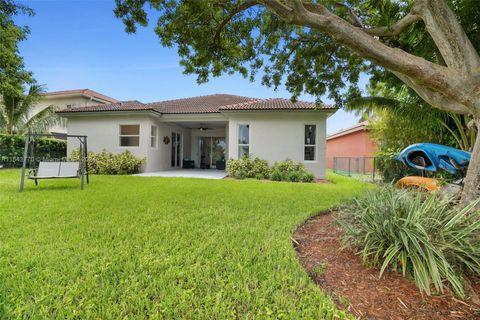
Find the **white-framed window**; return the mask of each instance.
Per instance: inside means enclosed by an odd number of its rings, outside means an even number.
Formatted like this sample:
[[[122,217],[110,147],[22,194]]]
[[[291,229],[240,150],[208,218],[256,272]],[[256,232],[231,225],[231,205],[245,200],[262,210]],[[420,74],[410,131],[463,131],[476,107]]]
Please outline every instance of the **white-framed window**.
[[[138,124],[129,124],[127,125],[120,125],[119,130],[119,143],[120,147],[139,147],[140,143],[140,125]]]
[[[151,128],[150,142],[151,148],[157,148],[157,126],[152,125]]]
[[[304,127],[304,161],[316,161],[316,152],[317,132],[317,125],[307,124]]]
[[[248,157],[250,152],[249,148],[250,146],[250,125],[248,124],[239,124],[238,127],[238,159],[240,159],[244,157]]]

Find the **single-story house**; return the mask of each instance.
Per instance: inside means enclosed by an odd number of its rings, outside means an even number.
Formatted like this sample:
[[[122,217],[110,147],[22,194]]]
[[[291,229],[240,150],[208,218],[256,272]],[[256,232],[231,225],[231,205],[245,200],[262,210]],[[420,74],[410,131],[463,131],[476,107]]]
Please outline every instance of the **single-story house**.
[[[373,157],[377,149],[377,144],[370,138],[367,120],[356,124],[356,125],[327,136],[326,141],[327,147],[327,168],[334,169],[334,159],[337,158],[337,167],[342,167],[341,170],[347,170],[349,166],[351,171],[371,172],[373,169],[373,161],[369,160],[369,158]]]
[[[43,94],[39,102],[32,108],[31,115],[32,116],[52,105],[60,109],[81,107],[93,105],[115,103],[119,101],[117,100],[90,89],[75,89],[71,90],[68,90],[49,92]],[[48,131],[52,133],[66,133],[67,131],[66,127],[57,125],[50,128]]]
[[[142,103],[138,101],[126,101],[109,104],[62,109],[58,112],[61,117],[67,118],[67,130],[69,134],[87,135],[89,151],[99,152],[103,150],[118,153],[129,150],[138,157],[147,159],[142,171],[152,172],[192,166],[204,168],[222,167],[222,162],[230,158],[237,159],[247,155],[267,160],[270,164],[287,159],[302,163],[319,178],[325,178],[325,153],[326,119],[337,110],[334,106],[322,105],[306,102],[293,102],[287,99],[260,99],[224,94],[202,96],[150,103]],[[70,152],[75,144],[69,142],[68,147]]]

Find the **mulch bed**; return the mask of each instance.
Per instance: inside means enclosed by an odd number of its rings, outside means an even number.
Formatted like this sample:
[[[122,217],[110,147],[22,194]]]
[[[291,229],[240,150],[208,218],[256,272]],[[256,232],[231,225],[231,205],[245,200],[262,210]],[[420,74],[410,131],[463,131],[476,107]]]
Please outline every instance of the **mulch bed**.
[[[361,258],[349,249],[342,249],[340,238],[343,233],[342,228],[334,222],[334,213],[327,213],[312,218],[297,230],[293,236],[294,244],[301,263],[308,272],[313,280],[326,292],[331,294],[338,307],[347,310],[356,316],[365,319],[480,319],[480,307],[468,301],[461,301],[455,298],[451,292],[434,296],[422,296],[413,282],[394,272],[387,272],[379,279],[379,270],[375,268],[366,268],[362,263]],[[475,290],[480,288],[479,286],[474,286]]]

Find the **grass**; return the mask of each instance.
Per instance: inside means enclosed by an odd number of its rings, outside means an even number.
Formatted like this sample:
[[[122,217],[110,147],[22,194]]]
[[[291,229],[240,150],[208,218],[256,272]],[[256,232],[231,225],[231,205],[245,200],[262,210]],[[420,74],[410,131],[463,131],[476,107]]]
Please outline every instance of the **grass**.
[[[18,193],[19,170],[0,170],[0,319],[132,319],[195,318],[212,319],[297,318],[337,319],[350,316],[336,309],[335,305],[309,278],[298,262],[290,240],[293,230],[313,214],[339,204],[362,192],[365,186],[358,181],[332,174],[328,176],[335,184],[307,184],[258,181],[213,180],[119,176],[92,176],[90,185],[80,192],[78,180],[40,181],[38,188],[29,180],[23,193]]]

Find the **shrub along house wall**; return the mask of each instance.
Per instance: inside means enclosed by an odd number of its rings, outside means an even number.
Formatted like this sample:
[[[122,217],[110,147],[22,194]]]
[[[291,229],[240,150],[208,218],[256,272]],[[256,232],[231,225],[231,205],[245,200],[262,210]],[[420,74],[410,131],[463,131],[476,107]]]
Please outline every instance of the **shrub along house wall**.
[[[0,134],[0,166],[7,167],[21,167],[22,165],[25,142],[25,136],[9,135]],[[51,159],[61,159],[66,157],[67,146],[66,141],[57,139],[36,138],[35,141],[35,159],[38,161],[44,159],[46,160]]]

